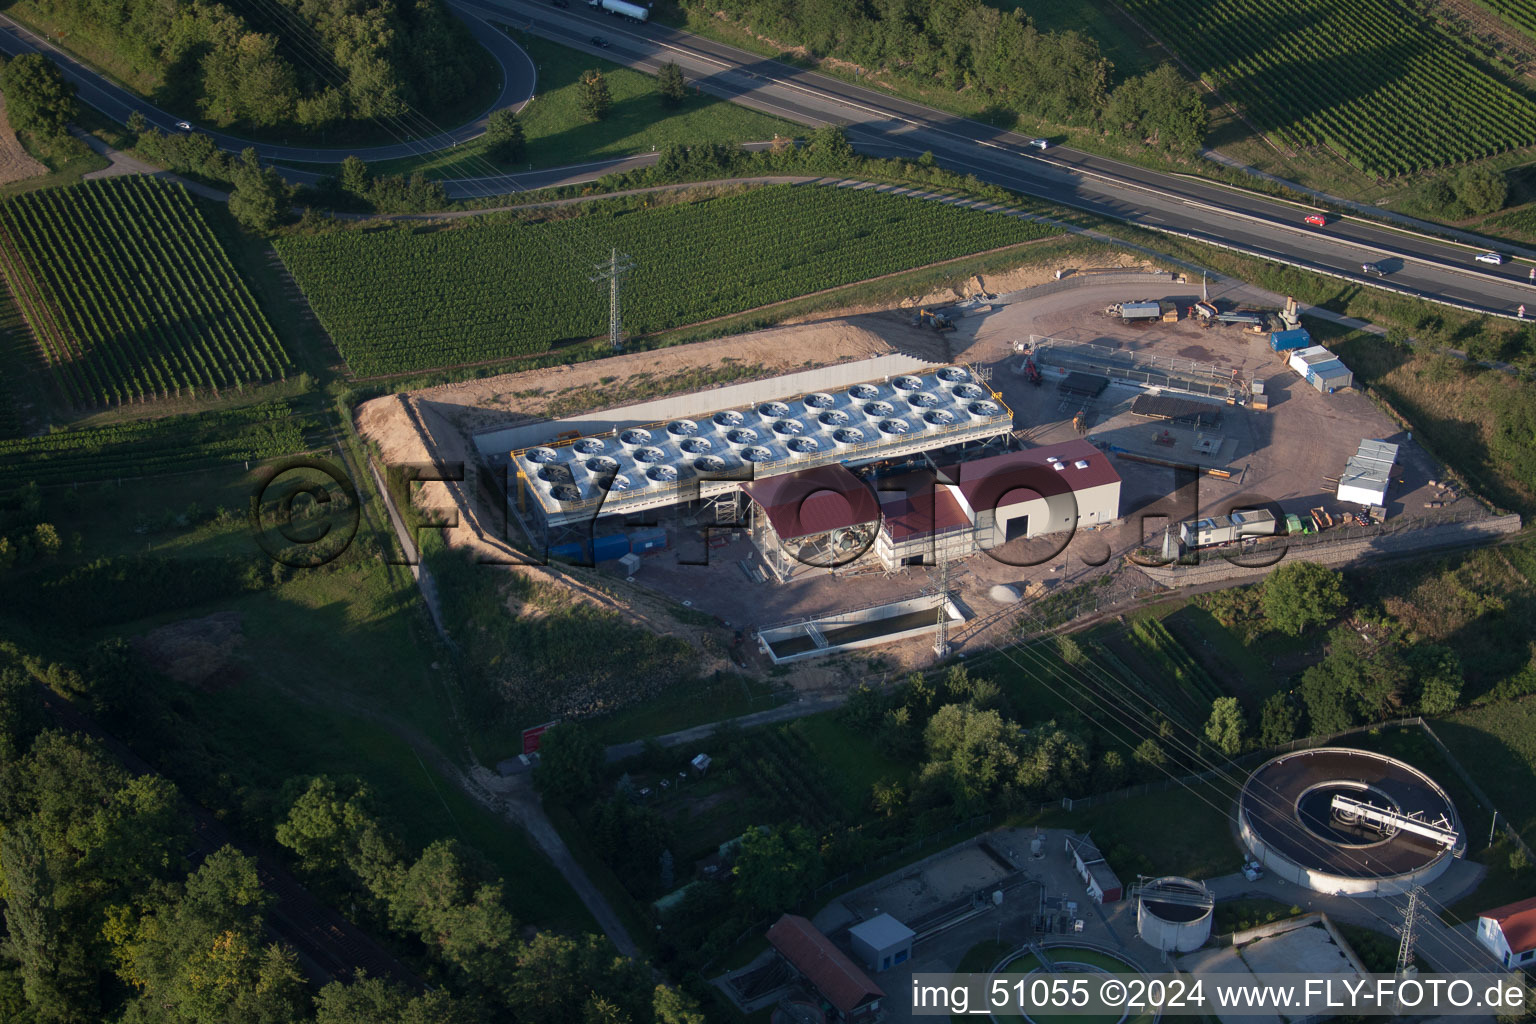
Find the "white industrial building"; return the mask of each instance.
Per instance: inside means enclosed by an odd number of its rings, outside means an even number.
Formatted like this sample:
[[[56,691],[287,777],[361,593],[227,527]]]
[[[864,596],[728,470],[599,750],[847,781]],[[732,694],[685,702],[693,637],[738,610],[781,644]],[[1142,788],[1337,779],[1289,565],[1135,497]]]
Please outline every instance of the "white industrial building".
[[[1338,500],[1343,503],[1374,507],[1385,507],[1398,452],[1400,446],[1382,441],[1366,439],[1361,441],[1356,455],[1347,460],[1344,471],[1340,476],[1337,492]]]

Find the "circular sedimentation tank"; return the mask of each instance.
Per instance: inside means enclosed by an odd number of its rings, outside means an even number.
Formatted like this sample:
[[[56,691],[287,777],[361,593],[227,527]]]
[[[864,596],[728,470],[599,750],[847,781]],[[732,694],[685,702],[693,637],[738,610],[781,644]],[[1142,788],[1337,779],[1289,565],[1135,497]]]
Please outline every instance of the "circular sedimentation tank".
[[[1239,796],[1238,823],[1243,844],[1256,861],[1276,876],[1326,894],[1368,897],[1397,895],[1437,878],[1465,848],[1461,824],[1449,796],[1432,778],[1401,760],[1368,751],[1324,747],[1275,757],[1253,772]],[[1407,827],[1383,827],[1334,810],[1334,796],[1342,796],[1455,833],[1455,842],[1448,845]]]
[[[1050,961],[1049,966],[1042,962],[1038,954],[1028,947],[1016,951],[1003,958],[992,970],[992,974],[1021,975],[1027,977],[1039,973],[1054,975],[1071,974],[1115,975],[1124,977],[1143,973],[1137,965],[1110,950],[1084,943],[1058,940],[1041,943],[1039,947]],[[1148,1011],[1134,1014],[1128,1012],[1099,1014],[1046,1014],[991,1013],[991,1020],[999,1022],[1031,1022],[1035,1024],[1153,1024],[1159,1017]]]
[[[1211,934],[1214,901],[1208,889],[1200,882],[1177,876],[1166,876],[1142,886],[1138,894],[1137,921],[1137,935],[1155,949],[1172,952],[1190,952],[1204,945]]]

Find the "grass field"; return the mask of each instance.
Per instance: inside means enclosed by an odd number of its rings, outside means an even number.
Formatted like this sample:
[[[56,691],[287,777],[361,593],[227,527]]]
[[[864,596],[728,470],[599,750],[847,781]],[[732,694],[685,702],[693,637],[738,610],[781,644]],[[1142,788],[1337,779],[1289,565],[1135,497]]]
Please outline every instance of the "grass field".
[[[1461,762],[1476,772],[1476,778],[1500,811],[1502,818],[1514,826],[1527,843],[1536,844],[1536,697],[1470,709],[1435,723],[1434,729]]]
[[[27,193],[0,204],[0,263],[14,299],[29,324],[65,398],[76,406],[120,404],[188,394],[208,394],[284,377],[293,363],[183,188],[153,178],[130,176],[79,183],[68,188]]]
[[[1126,6],[1228,98],[1240,104],[1253,126],[1294,146],[1331,150],[1368,173],[1389,177],[1482,158],[1529,145],[1536,136],[1536,103],[1486,67],[1466,41],[1388,0],[1312,0],[1291,4],[1227,0],[1132,0]]]
[[[510,33],[537,66],[537,92],[519,114],[527,141],[525,156],[518,162],[504,163],[491,159],[481,139],[422,157],[370,164],[374,174],[422,173],[435,178],[473,178],[500,171],[518,171],[580,164],[648,152],[673,144],[734,144],[805,134],[805,127],[713,97],[692,92],[675,108],[664,105],[654,77],[525,33]],[[581,75],[590,68],[604,72],[614,104],[606,117],[594,122],[580,110]]]
[[[635,261],[624,288],[624,328],[637,335],[666,329],[938,261],[1044,237],[1049,230],[1004,214],[984,213],[869,191],[773,186],[706,200],[627,210],[601,205],[588,216],[528,226],[499,214],[460,228],[353,230],[281,238],[275,246],[356,375],[366,377],[540,352],[562,341],[601,335],[607,326],[606,290],[571,284],[571,267],[591,267],[616,247]]]
[[[700,677],[672,687],[637,707],[612,713],[594,721],[591,729],[603,744],[612,744],[657,736],[770,709],[790,698],[790,694],[771,683],[732,674],[717,679]]]
[[[1041,816],[1038,823],[1050,827],[1068,827],[1082,833],[1091,831],[1096,842],[1122,878],[1141,873],[1158,876],[1170,874],[1199,879],[1233,873],[1244,859],[1228,824],[1237,795],[1238,782],[1200,783],[1074,811],[1057,810]],[[1156,843],[1146,841],[1151,836],[1157,837]]]

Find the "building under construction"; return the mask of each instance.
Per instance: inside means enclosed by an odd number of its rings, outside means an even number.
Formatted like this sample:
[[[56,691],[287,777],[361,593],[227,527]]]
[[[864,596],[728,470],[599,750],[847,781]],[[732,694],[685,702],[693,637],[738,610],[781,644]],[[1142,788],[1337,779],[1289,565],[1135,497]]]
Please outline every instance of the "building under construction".
[[[1246,402],[1249,389],[1238,370],[1211,362],[1160,355],[1123,347],[1119,348],[1052,338],[1032,337],[1029,342],[1033,358],[1041,367],[1048,381],[1076,380],[1089,376],[1133,384],[1143,388],[1159,388],[1166,392],[1185,393]]]
[[[629,552],[618,540],[632,514],[676,508],[699,524],[746,524],[771,576],[784,581],[808,569],[846,566],[855,562],[889,571],[962,557],[1015,541],[1113,522],[1119,515],[1120,479],[1108,456],[1084,440],[1023,451],[1012,450],[1012,411],[965,366],[946,366],[823,391],[796,394],[690,417],[578,436],[509,453],[518,484],[513,511],[535,543],[546,543],[555,554],[578,538],[597,561]]]

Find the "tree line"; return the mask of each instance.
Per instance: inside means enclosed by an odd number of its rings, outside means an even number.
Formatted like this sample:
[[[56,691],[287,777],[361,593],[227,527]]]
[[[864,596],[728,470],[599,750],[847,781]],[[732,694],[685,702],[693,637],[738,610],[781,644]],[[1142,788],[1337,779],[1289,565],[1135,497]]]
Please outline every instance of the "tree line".
[[[1114,83],[1113,66],[1102,54],[1096,41],[1075,31],[1042,32],[1021,8],[1004,11],[977,0],[877,0],[868,4],[781,3],[776,0],[722,0],[706,8],[693,2],[683,4],[696,17],[707,18],[722,10],[755,31],[782,44],[802,46],[815,55],[853,62],[866,70],[926,86],[938,85],[982,97],[991,109],[1055,124],[1095,126],[1108,134],[1181,153],[1198,151],[1209,125],[1202,96],[1169,65]]]
[[[101,650],[78,666],[47,662],[4,642],[0,647],[0,1001],[0,1018],[12,1024],[164,1024],[236,1020],[267,1024],[472,1024],[488,1020],[534,1024],[597,1021],[619,1024],[703,1024],[696,1002],[683,991],[656,983],[646,965],[619,956],[603,936],[530,932],[505,909],[505,885],[477,852],[454,841],[433,842],[417,852],[407,848],[380,813],[366,784],[355,778],[303,777],[289,780],[275,796],[277,826],[269,835],[311,887],[380,935],[428,984],[425,992],[383,978],[334,981],[314,992],[293,950],[267,929],[272,897],[260,886],[255,858],[229,846],[197,856],[189,811],[176,784],[162,775],[132,773],[95,740],[51,725],[42,700],[42,684],[70,692],[88,706],[144,700],[143,693],[116,693],[134,671],[122,649]]]
[[[483,57],[468,31],[435,0],[360,0],[342,5],[313,0],[278,0],[274,3],[227,5],[209,0],[39,0],[38,11],[63,30],[93,38],[134,69],[162,83],[151,99],[201,117],[218,126],[329,128],[347,121],[397,117],[411,108],[430,112],[457,104],[475,88]]]

